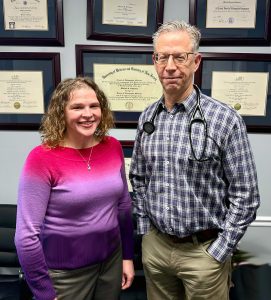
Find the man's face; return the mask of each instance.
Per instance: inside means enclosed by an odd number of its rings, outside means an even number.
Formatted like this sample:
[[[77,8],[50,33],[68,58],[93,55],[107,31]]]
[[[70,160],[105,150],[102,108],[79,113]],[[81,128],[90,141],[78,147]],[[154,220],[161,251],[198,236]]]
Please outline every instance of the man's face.
[[[174,32],[170,32],[162,33],[156,42],[155,49],[156,56],[161,58],[160,62],[155,59],[155,54],[153,57],[154,64],[159,78],[164,90],[165,95],[180,97],[185,94],[187,90],[192,89],[193,80],[193,76],[199,66],[201,58],[200,54],[197,53],[193,54],[193,51],[192,43],[189,36],[186,32],[178,31]],[[192,53],[192,54],[185,54],[187,53]]]

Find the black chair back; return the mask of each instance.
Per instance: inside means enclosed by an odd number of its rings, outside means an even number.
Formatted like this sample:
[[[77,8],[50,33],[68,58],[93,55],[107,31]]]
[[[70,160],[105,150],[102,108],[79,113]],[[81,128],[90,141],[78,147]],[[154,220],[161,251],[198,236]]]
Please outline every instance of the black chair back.
[[[16,218],[17,206],[12,204],[0,204],[0,300],[25,300],[32,299],[32,295],[28,287],[21,270],[14,241],[15,232],[16,224]]]
[[[16,213],[17,209],[16,205],[8,204],[1,204],[0,207],[0,263],[0,267],[9,267],[20,268],[16,250],[14,242],[14,238],[16,225]]]

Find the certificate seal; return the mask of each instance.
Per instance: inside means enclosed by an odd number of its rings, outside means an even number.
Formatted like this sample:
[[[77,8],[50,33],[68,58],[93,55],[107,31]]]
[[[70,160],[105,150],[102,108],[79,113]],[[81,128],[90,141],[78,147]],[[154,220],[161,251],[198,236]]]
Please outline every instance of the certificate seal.
[[[241,109],[241,104],[240,103],[236,103],[234,106],[234,109],[237,111]]]
[[[233,17],[229,17],[228,19],[228,23],[231,24],[233,24],[235,20],[234,19]]]
[[[15,110],[16,109],[20,109],[21,105],[19,102],[15,102],[14,105]]]
[[[127,102],[126,102],[125,106],[127,110],[131,110],[133,107],[133,103],[129,101]]]

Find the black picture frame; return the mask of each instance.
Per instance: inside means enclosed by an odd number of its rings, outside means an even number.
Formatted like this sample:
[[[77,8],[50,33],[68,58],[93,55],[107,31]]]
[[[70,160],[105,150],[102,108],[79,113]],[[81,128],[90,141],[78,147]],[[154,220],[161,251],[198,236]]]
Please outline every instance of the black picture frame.
[[[131,158],[132,156],[134,144],[134,141],[130,140],[123,140],[119,142],[121,143],[123,152],[124,158]],[[131,198],[133,194],[132,190],[132,186],[130,185],[129,176],[129,169],[126,168],[125,173],[126,171],[126,175],[128,186],[128,188],[131,196]]]
[[[270,0],[257,0],[256,19],[255,28],[206,28],[207,0],[189,0],[189,20],[192,25],[196,25],[200,29],[202,36],[200,44],[202,46],[249,46],[269,46],[271,38],[271,7]]]
[[[125,158],[131,158],[132,156],[133,149],[134,145],[134,141],[132,140],[121,140],[120,142],[122,146],[123,152]]]
[[[164,0],[148,0],[147,23],[147,27],[135,26],[116,25],[108,24],[103,24],[102,21],[103,5],[102,0],[87,0],[87,39],[98,40],[105,40],[127,42],[131,42],[152,43],[152,35],[163,21],[164,4]]]
[[[48,10],[48,15],[49,31],[21,30],[5,30],[4,24],[4,20],[3,1],[0,2],[0,45],[9,45],[32,46],[64,46],[64,37],[63,14],[63,5],[62,0],[47,0]]]
[[[86,76],[93,78],[93,63],[100,63],[107,64],[105,63],[120,64],[142,64],[153,65],[152,58],[153,50],[151,46],[110,46],[88,45],[75,45],[76,50],[76,72],[77,76],[81,75]],[[118,111],[114,111],[115,123],[116,128],[137,128],[138,119],[141,113],[141,112]]]
[[[211,96],[211,90],[212,72],[214,71],[257,72],[269,72],[269,77],[266,107],[266,116],[242,116],[247,126],[247,131],[253,133],[271,133],[271,80],[270,82],[271,74],[271,54],[261,54],[239,53],[202,53],[202,60],[200,66],[195,75],[194,82],[200,87],[202,92],[207,95]]]
[[[43,77],[44,110],[46,110],[52,93],[55,88],[61,79],[60,62],[60,53],[42,53],[20,52],[0,52],[0,71],[42,71]],[[14,114],[0,113],[0,130],[35,130],[39,129],[41,118],[43,114]]]

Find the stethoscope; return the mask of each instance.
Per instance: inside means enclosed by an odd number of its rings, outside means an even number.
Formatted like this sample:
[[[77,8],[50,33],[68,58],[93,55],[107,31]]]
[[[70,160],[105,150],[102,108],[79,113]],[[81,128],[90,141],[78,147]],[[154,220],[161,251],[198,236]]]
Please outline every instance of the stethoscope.
[[[200,101],[200,95],[201,93],[199,89],[196,85],[193,85],[195,90],[197,94],[197,99],[195,107],[193,109],[189,123],[189,139],[192,152],[192,154],[195,160],[201,162],[208,160],[209,159],[204,158],[206,148],[207,144],[207,123],[204,116],[201,106]],[[195,152],[194,146],[192,140],[192,130],[193,126],[195,123],[202,124],[203,126],[204,137],[203,146],[202,150],[201,155],[197,156]],[[159,102],[156,107],[150,120],[145,122],[144,121],[143,128],[144,132],[148,133],[146,134],[151,134],[155,131],[155,127],[154,122],[156,116],[157,116],[161,109],[161,103]]]

